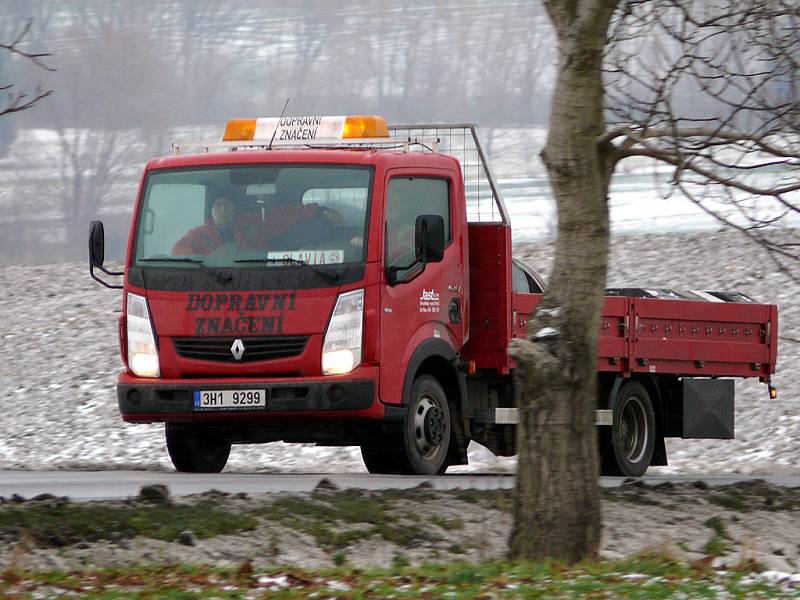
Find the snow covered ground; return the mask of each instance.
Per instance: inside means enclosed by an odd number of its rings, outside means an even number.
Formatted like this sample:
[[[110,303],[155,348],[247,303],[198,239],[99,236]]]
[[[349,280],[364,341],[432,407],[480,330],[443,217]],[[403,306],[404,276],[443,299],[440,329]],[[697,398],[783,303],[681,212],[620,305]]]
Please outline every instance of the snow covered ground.
[[[0,267],[0,469],[98,469],[105,468],[172,469],[163,445],[163,428],[159,425],[125,425],[118,417],[114,384],[120,366],[115,323],[120,311],[120,292],[104,289],[90,279],[83,264]],[[703,233],[618,237],[613,242],[609,285],[635,285],[741,291],[761,301],[778,303],[781,312],[778,374],[773,380],[779,391],[778,400],[769,400],[765,386],[753,380],[737,383],[736,441],[668,441],[670,466],[651,469],[652,473],[800,473],[800,414],[797,410],[800,382],[794,371],[800,349],[800,309],[797,298],[800,286],[775,272],[766,256],[736,233]],[[227,470],[257,472],[364,472],[358,448],[325,448],[277,443],[234,447]],[[506,472],[514,469],[514,459],[498,459],[474,443],[470,450],[470,466],[453,468],[453,472]],[[549,267],[551,249],[546,243],[530,243],[515,247],[518,255],[545,273]]]

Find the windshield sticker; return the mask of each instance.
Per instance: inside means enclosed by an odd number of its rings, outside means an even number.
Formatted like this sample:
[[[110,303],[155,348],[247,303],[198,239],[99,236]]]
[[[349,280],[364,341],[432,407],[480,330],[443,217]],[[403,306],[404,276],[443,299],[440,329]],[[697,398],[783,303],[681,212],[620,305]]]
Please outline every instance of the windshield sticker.
[[[440,309],[439,295],[434,288],[430,290],[423,289],[419,301],[419,313],[438,313]]]
[[[194,318],[195,328],[194,335],[258,335],[282,334],[285,312],[295,310],[296,290],[288,293],[213,294],[189,294],[186,311],[209,313],[220,311],[226,313],[220,316],[198,316]],[[267,312],[275,314],[263,315]]]
[[[291,261],[301,261],[313,265],[340,264],[344,262],[344,251],[340,249],[330,249],[328,250],[302,250],[280,251],[272,251],[268,252],[267,258],[276,260],[285,259]]]

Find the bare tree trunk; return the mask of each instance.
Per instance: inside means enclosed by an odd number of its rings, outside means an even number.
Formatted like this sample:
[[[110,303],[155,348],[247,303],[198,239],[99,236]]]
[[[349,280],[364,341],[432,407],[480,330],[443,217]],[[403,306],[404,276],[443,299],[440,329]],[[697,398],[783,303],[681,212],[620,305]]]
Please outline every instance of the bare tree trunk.
[[[595,418],[596,400],[596,346],[603,301],[609,236],[607,194],[613,158],[597,141],[605,129],[602,100],[601,62],[610,19],[617,2],[613,0],[550,0],[545,3],[559,40],[558,76],[552,102],[548,140],[541,154],[549,174],[558,209],[558,234],[554,268],[545,297],[529,325],[528,340],[517,341],[511,350],[519,365],[514,374],[521,420],[517,429],[519,457],[510,550],[512,557],[527,559],[554,558],[572,562],[596,555],[600,540],[601,522],[597,477],[599,472]]]

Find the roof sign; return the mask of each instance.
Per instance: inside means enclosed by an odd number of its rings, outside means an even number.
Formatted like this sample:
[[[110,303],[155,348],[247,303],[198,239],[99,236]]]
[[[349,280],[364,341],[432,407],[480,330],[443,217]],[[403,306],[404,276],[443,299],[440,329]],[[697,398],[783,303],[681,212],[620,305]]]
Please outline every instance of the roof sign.
[[[356,116],[314,116],[244,119],[233,119],[227,123],[223,141],[261,141],[270,142],[274,138],[274,142],[279,144],[284,141],[369,138],[390,137],[384,117],[374,116],[358,115]]]

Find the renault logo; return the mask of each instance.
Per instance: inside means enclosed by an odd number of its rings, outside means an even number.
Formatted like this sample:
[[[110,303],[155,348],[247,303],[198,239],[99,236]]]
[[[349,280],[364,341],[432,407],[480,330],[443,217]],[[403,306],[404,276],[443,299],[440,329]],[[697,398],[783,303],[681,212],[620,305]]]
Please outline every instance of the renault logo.
[[[240,361],[245,351],[245,347],[241,339],[236,338],[232,344],[230,350],[235,360]]]

